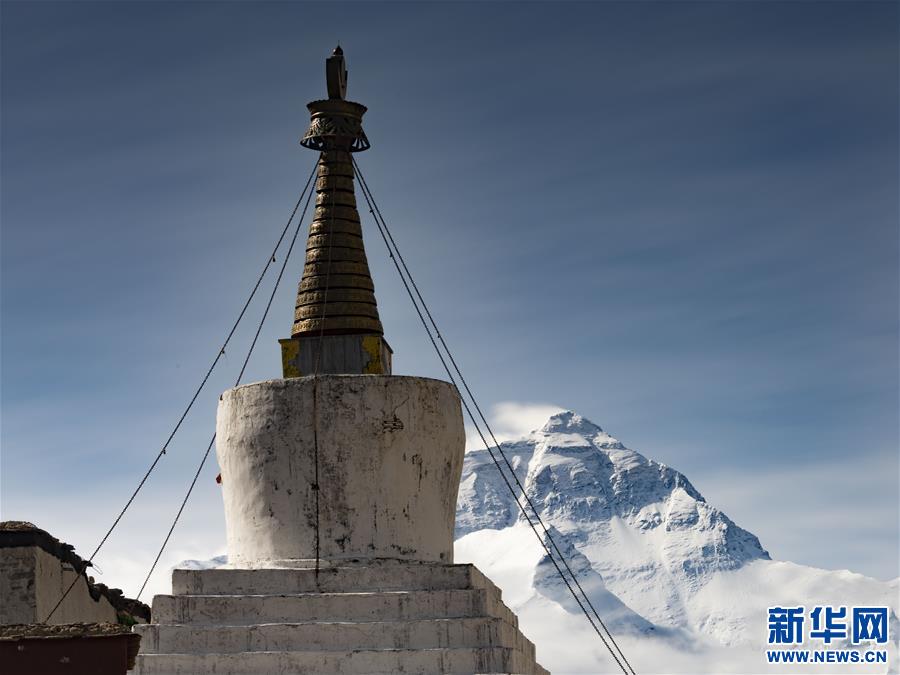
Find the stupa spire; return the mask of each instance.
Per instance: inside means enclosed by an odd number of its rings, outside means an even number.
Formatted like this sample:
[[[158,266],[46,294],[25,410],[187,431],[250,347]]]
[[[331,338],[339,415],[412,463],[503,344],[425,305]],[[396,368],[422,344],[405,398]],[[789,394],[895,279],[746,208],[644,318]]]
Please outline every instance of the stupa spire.
[[[472,565],[453,565],[455,514],[466,440],[460,395],[455,384],[430,378],[391,375],[390,350],[382,338],[353,195],[352,153],[369,147],[360,123],[365,107],[346,100],[346,71],[340,49],[327,61],[329,99],[308,104],[313,118],[302,144],[319,151],[316,216],[311,226],[293,336],[281,341],[285,379],[269,379],[228,389],[219,400],[215,444],[221,474],[229,569],[174,570],[172,594],[154,598],[152,623],[134,627],[144,637],[137,666],[139,675],[194,673],[291,675],[297,673],[513,673],[546,675],[495,585]]]
[[[384,340],[362,235],[354,188],[354,174],[351,153],[367,150],[370,144],[362,128],[362,118],[367,108],[361,104],[346,100],[347,72],[342,49],[338,46],[326,61],[326,83],[329,98],[309,103],[310,125],[300,142],[305,147],[320,152],[317,171],[315,210],[306,245],[306,260],[297,295],[291,339],[281,340],[284,377],[294,377],[313,373],[390,374],[390,349]]]

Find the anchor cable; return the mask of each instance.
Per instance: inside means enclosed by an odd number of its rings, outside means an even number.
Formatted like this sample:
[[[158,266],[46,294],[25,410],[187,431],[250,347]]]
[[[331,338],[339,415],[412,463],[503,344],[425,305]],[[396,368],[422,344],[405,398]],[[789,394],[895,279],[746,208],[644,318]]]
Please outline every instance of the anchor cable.
[[[268,269],[275,260],[275,256],[284,239],[309,187],[315,173],[314,167],[275,245],[245,302],[219,350],[187,405],[165,442],[114,521],[77,574],[42,623],[47,623],[52,617],[88,568],[93,565],[93,559],[104,545],[131,505],[166,452],[171,442],[180,428],[219,362],[257,292]]]
[[[263,313],[261,317],[237,378],[234,387],[239,386],[244,374],[272,305],[300,231],[314,191],[310,190],[302,213],[298,221],[288,248]],[[168,543],[188,501],[215,442],[216,434],[214,432],[172,523],[151,567],[147,574],[136,599],[140,598]]]
[[[581,586],[524,488],[487,422],[447,345],[412,276],[369,189],[356,160],[351,158],[370,211],[388,250],[389,255],[396,268],[425,329],[451,382],[456,386],[456,381],[434,338],[425,318],[426,314],[437,337],[443,347],[493,443],[513,477],[522,495],[531,508],[547,539],[608,637],[615,647],[615,651],[611,648],[569,582],[523,506],[519,501],[518,492],[512,487],[493,451],[492,446],[486,439],[465,398],[461,396],[461,400],[469,417],[527,522],[538,538],[568,589],[581,608],[589,622],[624,673],[634,675],[634,670],[623,654],[621,649]]]
[[[633,675],[634,671],[619,647],[608,628],[591,602],[542,519],[540,515],[495,436],[442,335],[404,260],[373,197],[372,202],[376,218],[380,218],[390,241],[405,272],[434,330],[436,336],[442,345],[450,361],[484,426],[526,502],[533,512],[544,533],[596,618],[612,641],[621,657]],[[525,511],[518,502],[518,496],[514,493],[519,509]],[[364,177],[360,174],[361,185],[365,183]],[[368,191],[368,184],[363,188]]]
[[[530,517],[518,501],[515,491],[502,469],[491,448],[480,429],[465,398],[461,396],[460,400],[494,462],[500,470],[501,477],[516,500],[517,505],[541,544],[555,568],[606,648],[610,651],[620,668],[628,675],[628,671],[622,665],[591,617],[560,568],[547,545],[542,539]],[[405,277],[402,272],[380,223],[376,220],[380,234],[388,247],[389,255],[398,271],[405,288],[433,346],[451,382],[458,391],[455,379],[448,366],[445,359],[436,342]],[[374,217],[374,211],[365,188],[364,195],[371,211]]]

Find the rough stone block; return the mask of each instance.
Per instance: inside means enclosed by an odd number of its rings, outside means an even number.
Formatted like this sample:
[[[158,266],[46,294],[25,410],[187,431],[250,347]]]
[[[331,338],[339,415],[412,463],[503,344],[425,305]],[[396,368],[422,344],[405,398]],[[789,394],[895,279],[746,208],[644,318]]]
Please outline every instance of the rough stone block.
[[[201,673],[227,673],[231,675],[270,673],[289,673],[296,675],[331,673],[343,675],[373,675],[402,673],[413,674],[436,674],[515,673],[541,675],[548,672],[510,648],[491,647],[454,649],[444,648],[424,650],[360,650],[342,653],[328,651],[252,652],[194,655],[177,654],[159,655],[150,654],[141,656],[137,673],[144,675],[197,675]]]
[[[479,617],[459,619],[435,619],[404,621],[276,623],[250,626],[219,626],[145,625],[134,628],[142,637],[142,653],[231,653],[249,651],[293,651],[301,644],[305,650],[342,651],[385,649],[419,649],[506,646],[517,649],[533,659],[535,647],[513,626],[498,618]]]
[[[184,596],[158,595],[153,599],[152,614],[155,623],[169,623],[205,625],[245,625],[259,623],[322,621],[402,621],[435,618],[462,618],[484,616],[495,616],[513,623],[511,615],[496,592],[483,589],[416,591],[399,591],[372,593],[321,593],[273,595],[188,595]]]
[[[318,573],[312,568],[284,569],[240,569],[220,568],[201,570],[175,569],[172,577],[173,595],[247,594],[288,594],[322,592],[361,592],[465,589],[469,588],[496,589],[495,585],[472,564],[450,565],[422,563],[391,563],[375,564],[344,566],[322,566]]]
[[[213,672],[223,675],[250,673],[292,674],[417,673],[495,673],[546,674],[536,662],[534,645],[518,630],[516,617],[503,603],[499,589],[472,565],[383,562],[323,567],[317,578],[314,568],[177,570],[173,576],[173,594],[154,598],[153,624],[134,627],[143,636],[136,674],[181,675]]]

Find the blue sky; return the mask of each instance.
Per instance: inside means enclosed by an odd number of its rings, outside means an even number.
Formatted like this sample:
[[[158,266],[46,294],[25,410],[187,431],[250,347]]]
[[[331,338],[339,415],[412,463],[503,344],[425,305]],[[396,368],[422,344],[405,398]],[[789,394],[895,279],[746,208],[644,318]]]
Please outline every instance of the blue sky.
[[[898,575],[898,8],[893,2],[515,3],[2,3],[2,204],[2,518],[28,518],[89,553],[161,445],[227,332],[316,158],[296,143],[307,125],[306,101],[324,96],[323,60],[340,41],[349,59],[349,97],[370,106],[364,123],[373,148],[358,158],[386,218],[484,408],[521,409],[523,425],[536,403],[575,409],[634,448],[683,471],[709,500],[758,536],[776,558],[890,578]],[[212,432],[218,393],[232,384],[263,306],[258,303],[121,531],[98,558],[105,583],[126,587],[150,563]],[[370,222],[364,224],[379,304],[398,374],[442,375]],[[169,553],[175,559],[217,553],[225,541],[213,463],[205,471]],[[300,256],[293,260],[245,380],[279,375],[277,338],[289,335]]]

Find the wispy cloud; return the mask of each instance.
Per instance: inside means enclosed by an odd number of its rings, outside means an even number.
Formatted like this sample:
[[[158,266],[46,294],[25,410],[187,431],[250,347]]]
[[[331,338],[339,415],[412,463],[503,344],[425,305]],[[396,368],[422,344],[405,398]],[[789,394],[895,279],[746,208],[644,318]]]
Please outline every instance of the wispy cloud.
[[[544,425],[551,416],[566,409],[557,405],[545,403],[533,403],[505,401],[492,406],[487,416],[491,428],[497,441],[501,442],[522,437]],[[466,452],[484,448],[485,444],[482,438],[471,424],[466,424]],[[483,425],[480,425],[486,441],[491,442],[491,437],[487,434]]]

